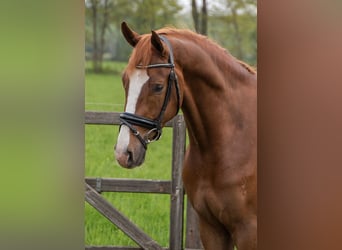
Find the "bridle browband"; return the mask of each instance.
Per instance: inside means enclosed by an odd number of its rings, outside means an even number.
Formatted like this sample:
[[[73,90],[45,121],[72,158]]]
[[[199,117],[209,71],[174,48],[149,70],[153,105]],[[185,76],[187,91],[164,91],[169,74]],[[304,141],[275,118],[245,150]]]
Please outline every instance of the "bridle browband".
[[[121,125],[126,125],[136,137],[137,137],[146,150],[148,144],[159,139],[162,133],[162,122],[166,109],[171,97],[172,85],[174,82],[177,96],[177,107],[176,116],[180,108],[180,94],[178,82],[177,77],[174,70],[175,66],[174,62],[172,46],[166,37],[159,35],[160,39],[166,44],[169,49],[169,56],[168,63],[155,64],[145,65],[138,65],[135,67],[139,69],[162,68],[170,68],[170,75],[169,73],[167,88],[165,98],[160,112],[157,118],[153,120],[131,113],[125,112],[120,114]],[[146,134],[142,136],[139,132],[134,126],[137,126],[149,129],[149,130]]]

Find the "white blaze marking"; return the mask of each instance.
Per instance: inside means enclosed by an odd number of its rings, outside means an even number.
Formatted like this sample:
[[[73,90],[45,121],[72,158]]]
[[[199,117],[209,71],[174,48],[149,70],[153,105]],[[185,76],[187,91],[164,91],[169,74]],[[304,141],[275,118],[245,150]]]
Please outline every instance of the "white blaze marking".
[[[126,112],[135,113],[136,109],[136,105],[138,98],[139,97],[143,86],[147,81],[149,78],[147,74],[146,70],[136,69],[129,78],[130,78],[130,82],[129,87],[127,99]]]
[[[136,105],[142,89],[144,85],[147,81],[149,78],[147,74],[146,70],[138,69],[136,69],[129,78],[131,80],[130,81],[127,98],[127,103],[126,107],[125,112],[133,113],[134,114],[136,110]],[[121,152],[121,153],[126,151],[129,144],[130,132],[131,134],[130,129],[126,126],[122,126],[119,134],[117,143],[116,150],[117,153]]]

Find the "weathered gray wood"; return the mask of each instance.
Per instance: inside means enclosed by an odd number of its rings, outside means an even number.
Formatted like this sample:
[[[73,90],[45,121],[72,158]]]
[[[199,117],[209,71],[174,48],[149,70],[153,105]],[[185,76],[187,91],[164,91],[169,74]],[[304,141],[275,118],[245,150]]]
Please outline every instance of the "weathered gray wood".
[[[125,179],[103,178],[91,178],[87,177],[85,179],[87,183],[94,188],[98,192],[122,192],[145,193],[150,193],[171,194],[171,181],[154,180],[130,179]]]
[[[109,220],[113,223],[133,240],[140,246],[144,249],[149,250],[163,250],[163,248],[159,245],[144,232],[140,229],[127,218],[123,215],[105,199],[98,193],[89,185],[85,183],[86,187],[85,198],[88,203],[99,211],[103,215]]]
[[[116,112],[112,112],[86,111],[85,114],[85,123],[88,124],[93,124],[112,125],[118,125],[120,124],[120,120],[119,117],[120,113]]]
[[[186,225],[186,238],[185,247],[190,249],[203,249],[198,228],[198,217],[189,200],[187,200],[187,206]]]
[[[118,125],[120,124],[120,120],[119,117],[120,113],[118,112],[108,112],[90,111],[86,111],[85,114],[85,124],[89,124],[106,125]],[[172,120],[168,122],[167,122],[165,126],[168,127],[172,127],[173,123],[173,120]]]
[[[186,128],[183,116],[177,116],[173,121],[173,139],[172,162],[172,187],[171,200],[170,223],[170,240],[169,244],[170,250],[179,250],[183,249],[183,224],[184,218],[183,214],[184,208],[184,190],[182,180],[182,168],[185,150]]]

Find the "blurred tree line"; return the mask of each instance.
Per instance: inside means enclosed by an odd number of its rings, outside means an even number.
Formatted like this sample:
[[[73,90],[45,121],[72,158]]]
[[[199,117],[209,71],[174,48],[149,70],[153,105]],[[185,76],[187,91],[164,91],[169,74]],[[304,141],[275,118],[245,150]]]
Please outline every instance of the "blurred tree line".
[[[120,30],[120,24],[124,20],[135,30],[139,33],[147,33],[154,29],[158,29],[165,26],[172,26],[178,28],[187,28],[199,33],[206,35],[220,44],[236,57],[252,65],[256,66],[257,38],[256,28],[257,22],[256,0],[129,0],[85,0],[86,12],[85,24],[86,34],[85,40],[86,54],[86,60],[92,60],[92,63],[94,72],[102,72],[102,61],[106,60],[127,61],[132,49],[126,42],[122,36]]]

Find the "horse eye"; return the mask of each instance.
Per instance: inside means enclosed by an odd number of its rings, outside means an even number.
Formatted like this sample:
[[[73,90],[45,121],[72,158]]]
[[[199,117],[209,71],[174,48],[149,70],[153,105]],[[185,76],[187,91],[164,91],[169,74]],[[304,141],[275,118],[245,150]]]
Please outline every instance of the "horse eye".
[[[153,92],[154,92],[158,93],[162,91],[164,86],[161,84],[153,84],[152,87]]]

